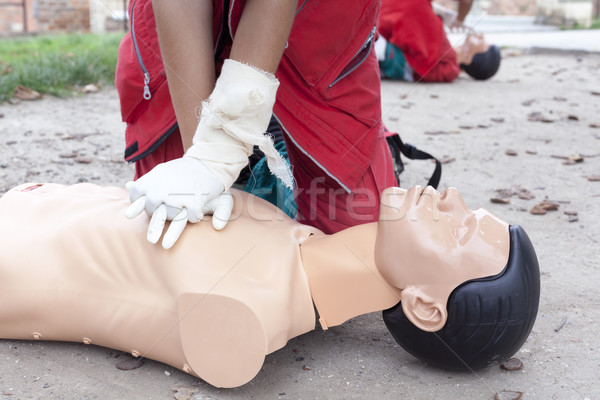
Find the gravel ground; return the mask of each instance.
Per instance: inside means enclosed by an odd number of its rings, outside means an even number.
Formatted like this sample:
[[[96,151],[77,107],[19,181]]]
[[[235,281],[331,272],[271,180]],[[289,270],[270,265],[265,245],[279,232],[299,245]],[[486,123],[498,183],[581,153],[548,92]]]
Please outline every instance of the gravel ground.
[[[435,399],[491,399],[503,390],[523,392],[523,399],[600,399],[600,340],[597,335],[600,312],[598,288],[600,225],[600,181],[593,180],[600,175],[600,55],[580,53],[536,53],[507,50],[500,72],[489,82],[476,82],[463,76],[452,84],[411,84],[385,81],[382,85],[384,120],[390,129],[401,132],[403,139],[445,160],[441,188],[458,187],[470,208],[484,207],[506,220],[523,226],[536,246],[542,273],[542,295],[538,318],[531,335],[517,356],[525,366],[514,372],[495,367],[472,373],[455,373],[430,368],[401,350],[387,332],[379,313],[362,316],[325,332],[319,329],[290,341],[286,347],[268,356],[262,370],[254,380],[239,389],[218,389],[168,366],[148,360],[138,369],[123,372],[115,367],[129,355],[98,347],[67,343],[0,340],[0,399],[329,399],[370,398]],[[117,95],[112,86],[98,92],[64,100],[48,97],[38,101],[0,105],[0,194],[23,181],[71,183],[86,181],[104,185],[122,185],[133,176],[133,168],[122,161],[123,142]],[[402,176],[401,187],[424,184],[433,167],[428,161],[409,161]],[[560,206],[544,215],[533,215],[530,210],[545,199]],[[536,198],[526,199],[513,195],[507,204],[491,203],[491,198],[507,198],[512,192],[525,193],[525,189]]]

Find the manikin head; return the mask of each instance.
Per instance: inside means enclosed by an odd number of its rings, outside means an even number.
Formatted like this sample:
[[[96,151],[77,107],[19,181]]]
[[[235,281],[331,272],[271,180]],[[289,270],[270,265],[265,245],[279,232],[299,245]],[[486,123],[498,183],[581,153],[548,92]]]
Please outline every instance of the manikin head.
[[[494,76],[500,67],[501,57],[500,49],[495,45],[488,44],[481,33],[470,33],[466,38],[464,44],[462,44],[460,51],[464,51],[467,56],[460,66],[468,75],[477,80],[486,80]]]
[[[388,282],[401,290],[401,302],[391,309],[384,311],[384,319],[393,336],[407,351],[431,364],[453,369],[471,369],[484,367],[512,356],[525,341],[535,321],[539,298],[539,269],[533,248],[526,235],[519,226],[510,226],[485,210],[469,210],[456,189],[450,188],[441,194],[430,187],[423,189],[417,185],[409,190],[390,188],[383,192],[375,253],[375,258],[378,269]]]

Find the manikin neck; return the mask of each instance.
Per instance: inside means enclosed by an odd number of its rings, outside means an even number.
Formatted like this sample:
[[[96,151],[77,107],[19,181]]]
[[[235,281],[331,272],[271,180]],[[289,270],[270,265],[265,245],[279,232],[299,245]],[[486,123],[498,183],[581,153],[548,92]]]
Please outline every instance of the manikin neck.
[[[377,230],[377,223],[369,223],[347,229],[332,235],[324,236],[314,235],[308,238],[301,246],[301,253],[304,267],[308,277],[311,294],[320,317],[319,321],[323,329],[341,324],[349,319],[360,315],[393,307],[400,301],[400,290],[387,283],[376,267],[374,259],[374,253]]]

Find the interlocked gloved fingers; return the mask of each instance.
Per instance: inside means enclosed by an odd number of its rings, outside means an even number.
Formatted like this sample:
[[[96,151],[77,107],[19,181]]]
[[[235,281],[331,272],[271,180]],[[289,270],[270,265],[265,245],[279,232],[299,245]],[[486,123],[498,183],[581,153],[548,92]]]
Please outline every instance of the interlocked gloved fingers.
[[[206,167],[199,159],[184,157],[158,165],[153,170],[136,181],[127,183],[126,187],[130,192],[129,198],[132,203],[126,211],[127,218],[133,218],[144,211],[152,217],[149,225],[147,237],[151,243],[157,243],[162,234],[167,220],[173,221],[163,240],[163,247],[170,248],[179,237],[188,221],[194,223],[199,222],[205,214],[211,214],[218,210],[218,217],[213,223],[214,229],[221,229],[225,226],[233,205],[230,194],[224,195],[224,186]]]
[[[201,117],[193,139],[193,144],[182,158],[159,165],[137,181],[128,183],[131,205],[126,214],[131,219],[143,211],[152,216],[147,237],[150,242],[157,243],[163,232],[167,219],[172,221],[163,239],[163,247],[168,248],[174,244],[181,234],[187,222],[199,222],[205,214],[213,213],[212,223],[215,230],[224,228],[230,216],[233,205],[232,196],[227,192],[247,163],[255,145],[259,147],[265,155],[270,170],[288,186],[292,188],[293,180],[291,172],[285,161],[277,151],[270,136],[264,134],[270,120],[279,82],[274,75],[228,58],[224,63],[214,89],[208,100],[202,103]]]

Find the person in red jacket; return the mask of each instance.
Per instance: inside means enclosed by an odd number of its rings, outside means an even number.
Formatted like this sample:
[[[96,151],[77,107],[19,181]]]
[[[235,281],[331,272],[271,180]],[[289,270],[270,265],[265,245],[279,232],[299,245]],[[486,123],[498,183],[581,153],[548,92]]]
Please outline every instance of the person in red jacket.
[[[382,77],[410,81],[439,82],[451,82],[457,78],[462,69],[475,79],[488,79],[496,73],[500,64],[500,53],[498,47],[487,43],[482,34],[469,32],[462,44],[453,48],[446,36],[443,20],[435,13],[430,0],[383,0],[379,20],[379,38],[376,44],[376,49],[380,65]],[[459,0],[458,14],[448,20],[448,27],[452,30],[465,30],[464,20],[473,2],[469,0]]]
[[[288,187],[295,181],[295,198],[298,208],[297,219],[329,233],[354,225],[377,220],[380,193],[387,187],[397,185],[381,119],[380,90],[378,63],[373,50],[380,1],[348,0],[340,8],[325,1],[289,0],[222,0],[202,1],[130,0],[131,31],[125,36],[120,47],[116,78],[123,118],[127,122],[125,159],[136,164],[136,181],[128,183],[132,205],[127,214],[132,217],[144,211],[152,216],[147,239],[157,243],[168,219],[172,221],[161,243],[167,248],[173,245],[188,222],[199,222],[205,214],[213,214],[212,223],[219,230],[226,225],[233,204],[228,192],[256,145],[264,153],[270,170]],[[265,133],[272,113],[282,129],[293,174]],[[323,26],[328,26],[327,35],[323,37]]]

